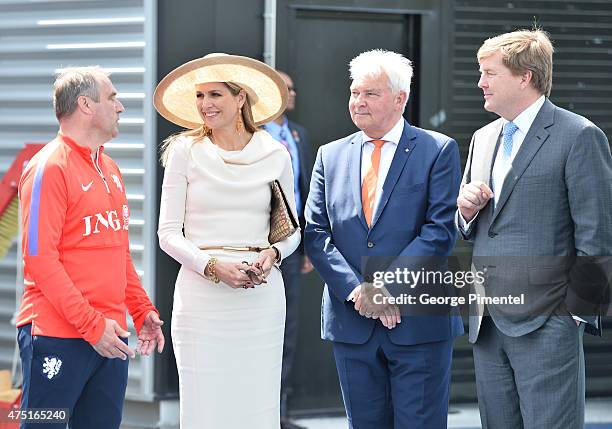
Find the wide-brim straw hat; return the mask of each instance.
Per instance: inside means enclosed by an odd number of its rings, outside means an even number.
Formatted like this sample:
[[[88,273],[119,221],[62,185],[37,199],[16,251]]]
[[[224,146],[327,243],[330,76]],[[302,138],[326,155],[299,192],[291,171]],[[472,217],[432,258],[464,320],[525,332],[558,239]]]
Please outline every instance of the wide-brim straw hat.
[[[270,122],[280,116],[285,111],[288,95],[288,89],[283,79],[274,69],[262,62],[248,57],[227,54],[215,53],[188,62],[176,68],[163,78],[156,88],[154,95],[154,106],[161,115],[169,121],[186,128],[191,129],[199,128],[204,123],[196,107],[196,84],[215,82],[231,82],[243,88],[248,95],[251,106],[253,120],[257,126]]]

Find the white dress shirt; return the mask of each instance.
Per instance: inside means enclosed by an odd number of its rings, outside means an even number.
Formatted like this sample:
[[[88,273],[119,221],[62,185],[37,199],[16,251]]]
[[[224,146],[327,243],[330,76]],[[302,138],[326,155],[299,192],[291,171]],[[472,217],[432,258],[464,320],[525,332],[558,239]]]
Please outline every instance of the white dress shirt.
[[[385,142],[381,150],[381,155],[376,188],[375,202],[372,215],[374,216],[378,208],[382,192],[382,188],[390,167],[397,147],[402,135],[404,126],[404,120],[402,116],[391,130],[382,137],[378,139],[368,136],[365,132],[361,132],[362,143],[361,166],[361,182],[362,184],[371,164],[371,157],[375,147],[371,140],[384,140]]]
[[[361,132],[362,145],[361,162],[361,181],[362,185],[365,177],[371,164],[371,157],[375,147],[371,140],[384,140],[385,142],[381,149],[381,156],[378,173],[375,200],[372,216],[374,216],[378,208],[382,192],[382,188],[389,170],[396,150],[402,135],[404,127],[404,119],[402,116],[391,130],[379,139],[368,136],[365,132]],[[356,289],[361,286],[357,286],[347,297],[347,301],[351,300],[355,297]]]
[[[511,155],[509,161],[503,161],[503,150],[498,149],[492,172],[493,183],[495,183],[494,200],[496,205],[501,194],[503,183],[511,167],[513,161],[537,115],[544,103],[545,97],[542,95],[539,99],[517,116],[513,121],[518,128],[513,135],[513,143]],[[510,121],[503,119],[503,128]]]

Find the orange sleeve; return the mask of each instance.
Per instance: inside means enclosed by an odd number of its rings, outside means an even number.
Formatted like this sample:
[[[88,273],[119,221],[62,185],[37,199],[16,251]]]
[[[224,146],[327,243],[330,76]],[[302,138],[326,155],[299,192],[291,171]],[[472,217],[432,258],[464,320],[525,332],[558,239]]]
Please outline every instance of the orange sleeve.
[[[62,232],[65,223],[68,200],[68,191],[64,173],[59,165],[39,159],[37,166],[27,170],[20,184],[21,205],[23,217],[22,223],[24,235],[23,246],[24,270],[60,315],[75,327],[85,340],[92,344],[97,343],[103,334],[105,327],[104,316],[93,308],[76,287],[68,275],[60,259]]]
[[[149,311],[155,311],[159,317],[159,313],[151,302],[143,288],[133,263],[128,246],[126,249],[126,271],[127,283],[125,299],[128,310],[133,320],[137,332],[139,332]]]

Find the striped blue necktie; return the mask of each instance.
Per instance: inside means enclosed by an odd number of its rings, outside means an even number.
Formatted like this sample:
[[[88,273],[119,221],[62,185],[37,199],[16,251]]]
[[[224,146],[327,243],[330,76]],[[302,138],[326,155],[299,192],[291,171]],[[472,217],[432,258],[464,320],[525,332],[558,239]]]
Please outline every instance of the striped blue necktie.
[[[502,142],[502,146],[500,149],[502,152],[495,165],[494,171],[499,171],[499,169],[504,172],[503,176],[505,177],[506,173],[511,167],[511,158],[513,143],[513,135],[518,129],[515,123],[509,122],[503,127]],[[494,174],[492,178],[492,189],[495,194],[495,204],[497,200],[501,191],[501,183],[496,183]]]
[[[503,156],[506,161],[510,159],[512,152],[513,141],[513,137],[514,133],[519,129],[516,124],[512,122],[508,122],[505,126],[503,132]]]

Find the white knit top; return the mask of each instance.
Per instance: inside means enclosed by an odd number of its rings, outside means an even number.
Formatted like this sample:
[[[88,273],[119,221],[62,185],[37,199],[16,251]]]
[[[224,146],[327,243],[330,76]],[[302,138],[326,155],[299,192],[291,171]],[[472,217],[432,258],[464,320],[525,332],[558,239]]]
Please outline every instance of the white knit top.
[[[257,131],[242,151],[226,151],[213,144],[208,137],[198,141],[188,137],[179,137],[170,146],[162,188],[158,234],[161,248],[184,266],[202,274],[211,255],[198,248],[208,246],[249,246],[268,247],[268,241],[271,193],[270,184],[275,179],[279,181],[292,209],[296,213],[293,186],[293,176],[289,151],[265,131]],[[299,246],[300,236],[299,229],[292,236],[281,242],[275,244],[284,259]]]

